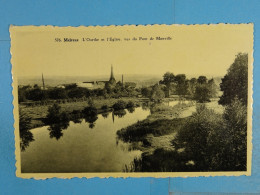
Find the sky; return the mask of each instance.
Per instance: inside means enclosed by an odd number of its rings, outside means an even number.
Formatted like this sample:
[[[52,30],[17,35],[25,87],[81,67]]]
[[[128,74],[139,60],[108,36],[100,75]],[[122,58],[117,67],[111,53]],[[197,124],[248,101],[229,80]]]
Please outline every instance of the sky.
[[[42,72],[45,76],[94,76],[110,74],[110,68],[113,64],[115,74],[133,74],[162,75],[168,71],[177,74],[223,76],[239,52],[249,53],[250,58],[252,57],[253,47],[253,24],[230,25],[226,24],[219,24],[217,25],[157,25],[139,26],[77,27],[27,26],[23,27],[15,26],[10,28],[11,36],[11,48],[13,71],[14,76],[20,77],[31,76],[41,76]],[[64,42],[64,38],[78,39],[78,42]],[[99,41],[83,41],[83,38],[98,39]],[[156,40],[156,37],[170,38],[170,40]],[[108,41],[106,40],[112,38],[118,38],[122,41]],[[139,40],[142,37],[148,40]],[[54,40],[61,39],[61,42]],[[138,40],[132,40],[134,37]],[[130,40],[124,40],[126,37]],[[104,41],[100,41],[103,37]]]

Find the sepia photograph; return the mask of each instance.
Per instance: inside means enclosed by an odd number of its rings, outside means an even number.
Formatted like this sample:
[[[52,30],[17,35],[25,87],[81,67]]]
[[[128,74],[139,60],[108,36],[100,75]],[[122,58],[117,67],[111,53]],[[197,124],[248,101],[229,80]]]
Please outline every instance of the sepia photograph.
[[[213,24],[211,25],[173,25],[70,27],[36,26],[10,26],[14,102],[16,159],[17,176],[27,178],[76,177],[157,177],[236,175],[251,175],[252,134],[253,24]]]

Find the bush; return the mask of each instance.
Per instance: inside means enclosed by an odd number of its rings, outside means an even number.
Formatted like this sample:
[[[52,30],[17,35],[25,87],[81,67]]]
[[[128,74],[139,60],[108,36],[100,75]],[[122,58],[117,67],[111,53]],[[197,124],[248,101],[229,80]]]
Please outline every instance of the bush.
[[[107,110],[108,108],[108,106],[106,105],[104,105],[100,108],[103,110]]]
[[[65,89],[61,88],[54,88],[50,90],[49,91],[49,97],[52,99],[66,99],[67,97],[67,93]]]
[[[113,106],[114,110],[118,110],[125,109],[127,104],[125,104],[127,103],[121,100],[117,101]]]
[[[97,115],[97,108],[96,108],[93,106],[88,106],[84,108],[82,112],[84,115],[93,116]]]
[[[69,114],[65,112],[61,112],[61,108],[58,104],[54,103],[51,107],[48,108],[48,113],[46,118],[46,122],[49,124],[65,122],[68,122],[69,120]]]
[[[231,162],[229,162],[229,166],[234,168],[236,170],[246,170],[247,156],[247,108],[244,104],[243,100],[239,100],[238,98],[234,98],[231,102],[231,104],[225,107],[224,115],[223,117],[226,125],[226,129],[225,133],[227,137],[225,140],[227,148],[227,153],[229,154],[229,158]]]

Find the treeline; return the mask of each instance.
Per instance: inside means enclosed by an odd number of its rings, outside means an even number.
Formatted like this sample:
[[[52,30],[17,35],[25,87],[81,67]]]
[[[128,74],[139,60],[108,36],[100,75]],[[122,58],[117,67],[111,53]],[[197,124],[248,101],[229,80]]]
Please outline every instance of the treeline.
[[[151,172],[164,171],[170,172],[173,171],[234,171],[247,171],[247,101],[248,97],[247,93],[248,85],[248,54],[239,53],[225,75],[220,85],[223,94],[220,98],[219,103],[224,106],[224,110],[223,114],[217,114],[214,110],[206,108],[205,104],[197,104],[196,112],[190,117],[184,118],[185,122],[179,122],[180,126],[175,125],[173,120],[164,119],[161,124],[167,127],[167,131],[177,131],[176,137],[172,140],[172,144],[175,150],[156,149],[152,154],[142,154],[142,159],[136,159],[133,164],[133,171]],[[138,134],[140,129],[138,123],[134,129]],[[147,132],[151,133],[153,129],[146,127]],[[153,132],[160,130],[157,126],[156,125]],[[136,139],[143,136],[139,135]],[[127,131],[121,131],[121,134]],[[127,133],[127,139],[130,137]]]
[[[18,97],[19,103],[21,102],[25,102],[29,100],[34,101],[55,100],[70,99],[74,99],[94,97],[114,98],[123,97],[132,97],[137,95],[140,94],[140,89],[136,89],[136,84],[134,83],[127,82],[123,85],[120,81],[115,84],[116,85],[110,85],[108,82],[102,90],[101,88],[95,89],[89,89],[81,87],[79,87],[75,84],[70,84],[63,87],[64,88],[58,87],[54,87],[43,90],[38,85],[30,86],[29,85],[20,87],[18,89]]]
[[[163,75],[163,79],[157,84],[153,86],[149,87],[145,87],[141,89],[141,91],[142,95],[155,101],[159,101],[163,98],[166,97],[170,97],[170,95],[177,95],[181,98],[187,98],[196,100],[198,102],[205,102],[210,101],[210,98],[217,97],[217,93],[218,87],[215,82],[213,78],[208,80],[206,76],[200,76],[197,78],[187,79],[185,74],[179,74],[175,76],[173,73],[168,72]]]

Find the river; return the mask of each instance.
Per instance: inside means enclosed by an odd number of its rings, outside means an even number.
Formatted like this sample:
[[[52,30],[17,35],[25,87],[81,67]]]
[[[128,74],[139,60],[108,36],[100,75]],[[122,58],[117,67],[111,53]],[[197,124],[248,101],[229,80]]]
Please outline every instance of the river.
[[[72,172],[76,173],[85,172],[120,172],[124,171],[125,167],[130,165],[135,158],[139,158],[142,152],[139,150],[130,150],[130,145],[119,140],[117,138],[116,132],[121,129],[145,119],[150,113],[150,109],[139,107],[132,110],[126,110],[116,113],[99,114],[95,119],[83,119],[76,121],[71,121],[67,124],[40,127],[30,130],[33,135],[34,142],[32,140],[21,154],[21,167],[23,173],[59,173]],[[196,104],[192,104],[181,112],[179,117],[185,117],[189,116],[196,111]],[[207,107],[212,108],[217,111],[222,112],[223,110],[219,106],[215,100],[209,103],[206,103]],[[180,102],[178,101],[172,101],[167,104],[170,106],[174,106]],[[192,102],[184,102],[188,104]]]
[[[61,131],[58,131],[54,129],[50,130],[48,125],[30,130],[32,132],[34,139],[25,150],[21,152],[21,162],[22,172],[27,173],[38,173],[57,172],[57,173],[68,172],[122,172],[126,165],[130,165],[134,158],[141,156],[141,151],[137,150],[129,150],[129,145],[128,144],[116,139],[116,131],[135,123],[139,120],[143,120],[150,114],[150,110],[145,110],[140,107],[132,111],[125,110],[125,112],[120,114],[114,115],[112,113],[102,116],[100,113],[97,120],[93,123],[86,122],[85,119],[77,123],[70,121],[68,127]]]

